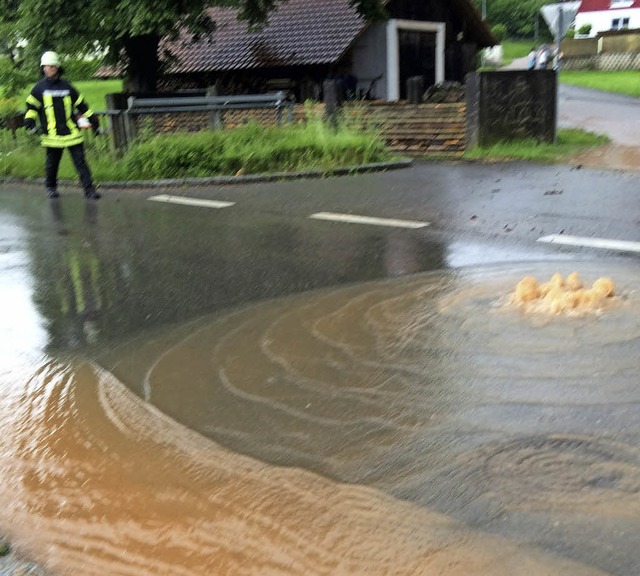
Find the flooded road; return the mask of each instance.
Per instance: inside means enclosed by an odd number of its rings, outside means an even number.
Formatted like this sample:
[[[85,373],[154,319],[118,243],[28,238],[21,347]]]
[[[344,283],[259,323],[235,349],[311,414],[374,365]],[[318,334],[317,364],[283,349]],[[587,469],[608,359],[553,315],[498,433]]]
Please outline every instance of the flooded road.
[[[443,240],[427,232],[332,226],[271,214],[216,213],[161,207],[131,197],[95,206],[73,196],[51,205],[25,191],[7,191],[0,204],[3,357],[0,408],[0,530],[54,574],[435,574],[458,575],[635,574],[640,566],[640,424],[638,414],[639,269],[627,261],[604,261],[505,246],[471,262],[469,243]],[[610,275],[620,287],[617,305],[604,313],[575,318],[528,316],[507,305],[507,296],[525,273],[544,277],[576,270],[587,280]]]

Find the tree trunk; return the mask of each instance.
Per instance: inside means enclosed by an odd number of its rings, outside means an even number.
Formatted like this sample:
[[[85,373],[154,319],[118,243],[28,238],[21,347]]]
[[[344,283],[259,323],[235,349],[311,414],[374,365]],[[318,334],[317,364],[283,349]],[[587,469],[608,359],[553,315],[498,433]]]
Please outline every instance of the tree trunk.
[[[125,91],[132,93],[151,93],[156,91],[158,67],[158,49],[160,36],[155,34],[148,34],[126,38],[124,44],[125,52],[127,57],[128,63],[125,85]]]

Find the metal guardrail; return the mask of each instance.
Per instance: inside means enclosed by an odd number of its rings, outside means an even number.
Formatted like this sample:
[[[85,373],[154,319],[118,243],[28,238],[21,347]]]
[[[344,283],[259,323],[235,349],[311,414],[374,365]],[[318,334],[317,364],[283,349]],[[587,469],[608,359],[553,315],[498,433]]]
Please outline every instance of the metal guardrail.
[[[280,91],[275,93],[244,95],[189,97],[153,98],[147,98],[129,97],[127,101],[127,113],[156,113],[200,111],[210,111],[259,108],[275,108],[276,110],[293,107],[294,103],[287,100],[284,92]]]
[[[208,96],[186,96],[153,98],[132,96],[127,99],[127,108],[96,111],[97,114],[109,117],[114,133],[116,147],[126,146],[132,141],[136,133],[135,117],[150,114],[173,114],[193,112],[210,112],[208,126],[219,130],[223,125],[223,112],[233,110],[271,109],[275,111],[277,124],[282,124],[283,118],[283,111],[287,110],[287,122],[292,122],[295,102],[287,99],[283,91],[273,93],[242,95]]]

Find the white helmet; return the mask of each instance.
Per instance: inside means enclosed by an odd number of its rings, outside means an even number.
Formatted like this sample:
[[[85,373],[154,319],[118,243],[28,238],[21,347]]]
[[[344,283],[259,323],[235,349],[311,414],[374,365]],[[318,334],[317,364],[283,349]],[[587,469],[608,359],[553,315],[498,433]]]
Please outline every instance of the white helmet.
[[[41,59],[40,66],[53,66],[60,67],[61,62],[59,56],[56,52],[50,51],[46,51],[48,52],[43,53]]]

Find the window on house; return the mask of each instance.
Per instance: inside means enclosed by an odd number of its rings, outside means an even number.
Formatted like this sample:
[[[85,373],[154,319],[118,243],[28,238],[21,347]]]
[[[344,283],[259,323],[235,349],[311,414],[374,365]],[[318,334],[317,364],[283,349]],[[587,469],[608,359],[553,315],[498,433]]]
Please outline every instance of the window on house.
[[[633,0],[611,0],[610,7],[611,8],[621,8],[630,7],[634,4]]]
[[[614,30],[619,30],[624,29],[629,27],[629,19],[628,17],[626,18],[616,18],[612,20],[612,24],[611,29]]]

